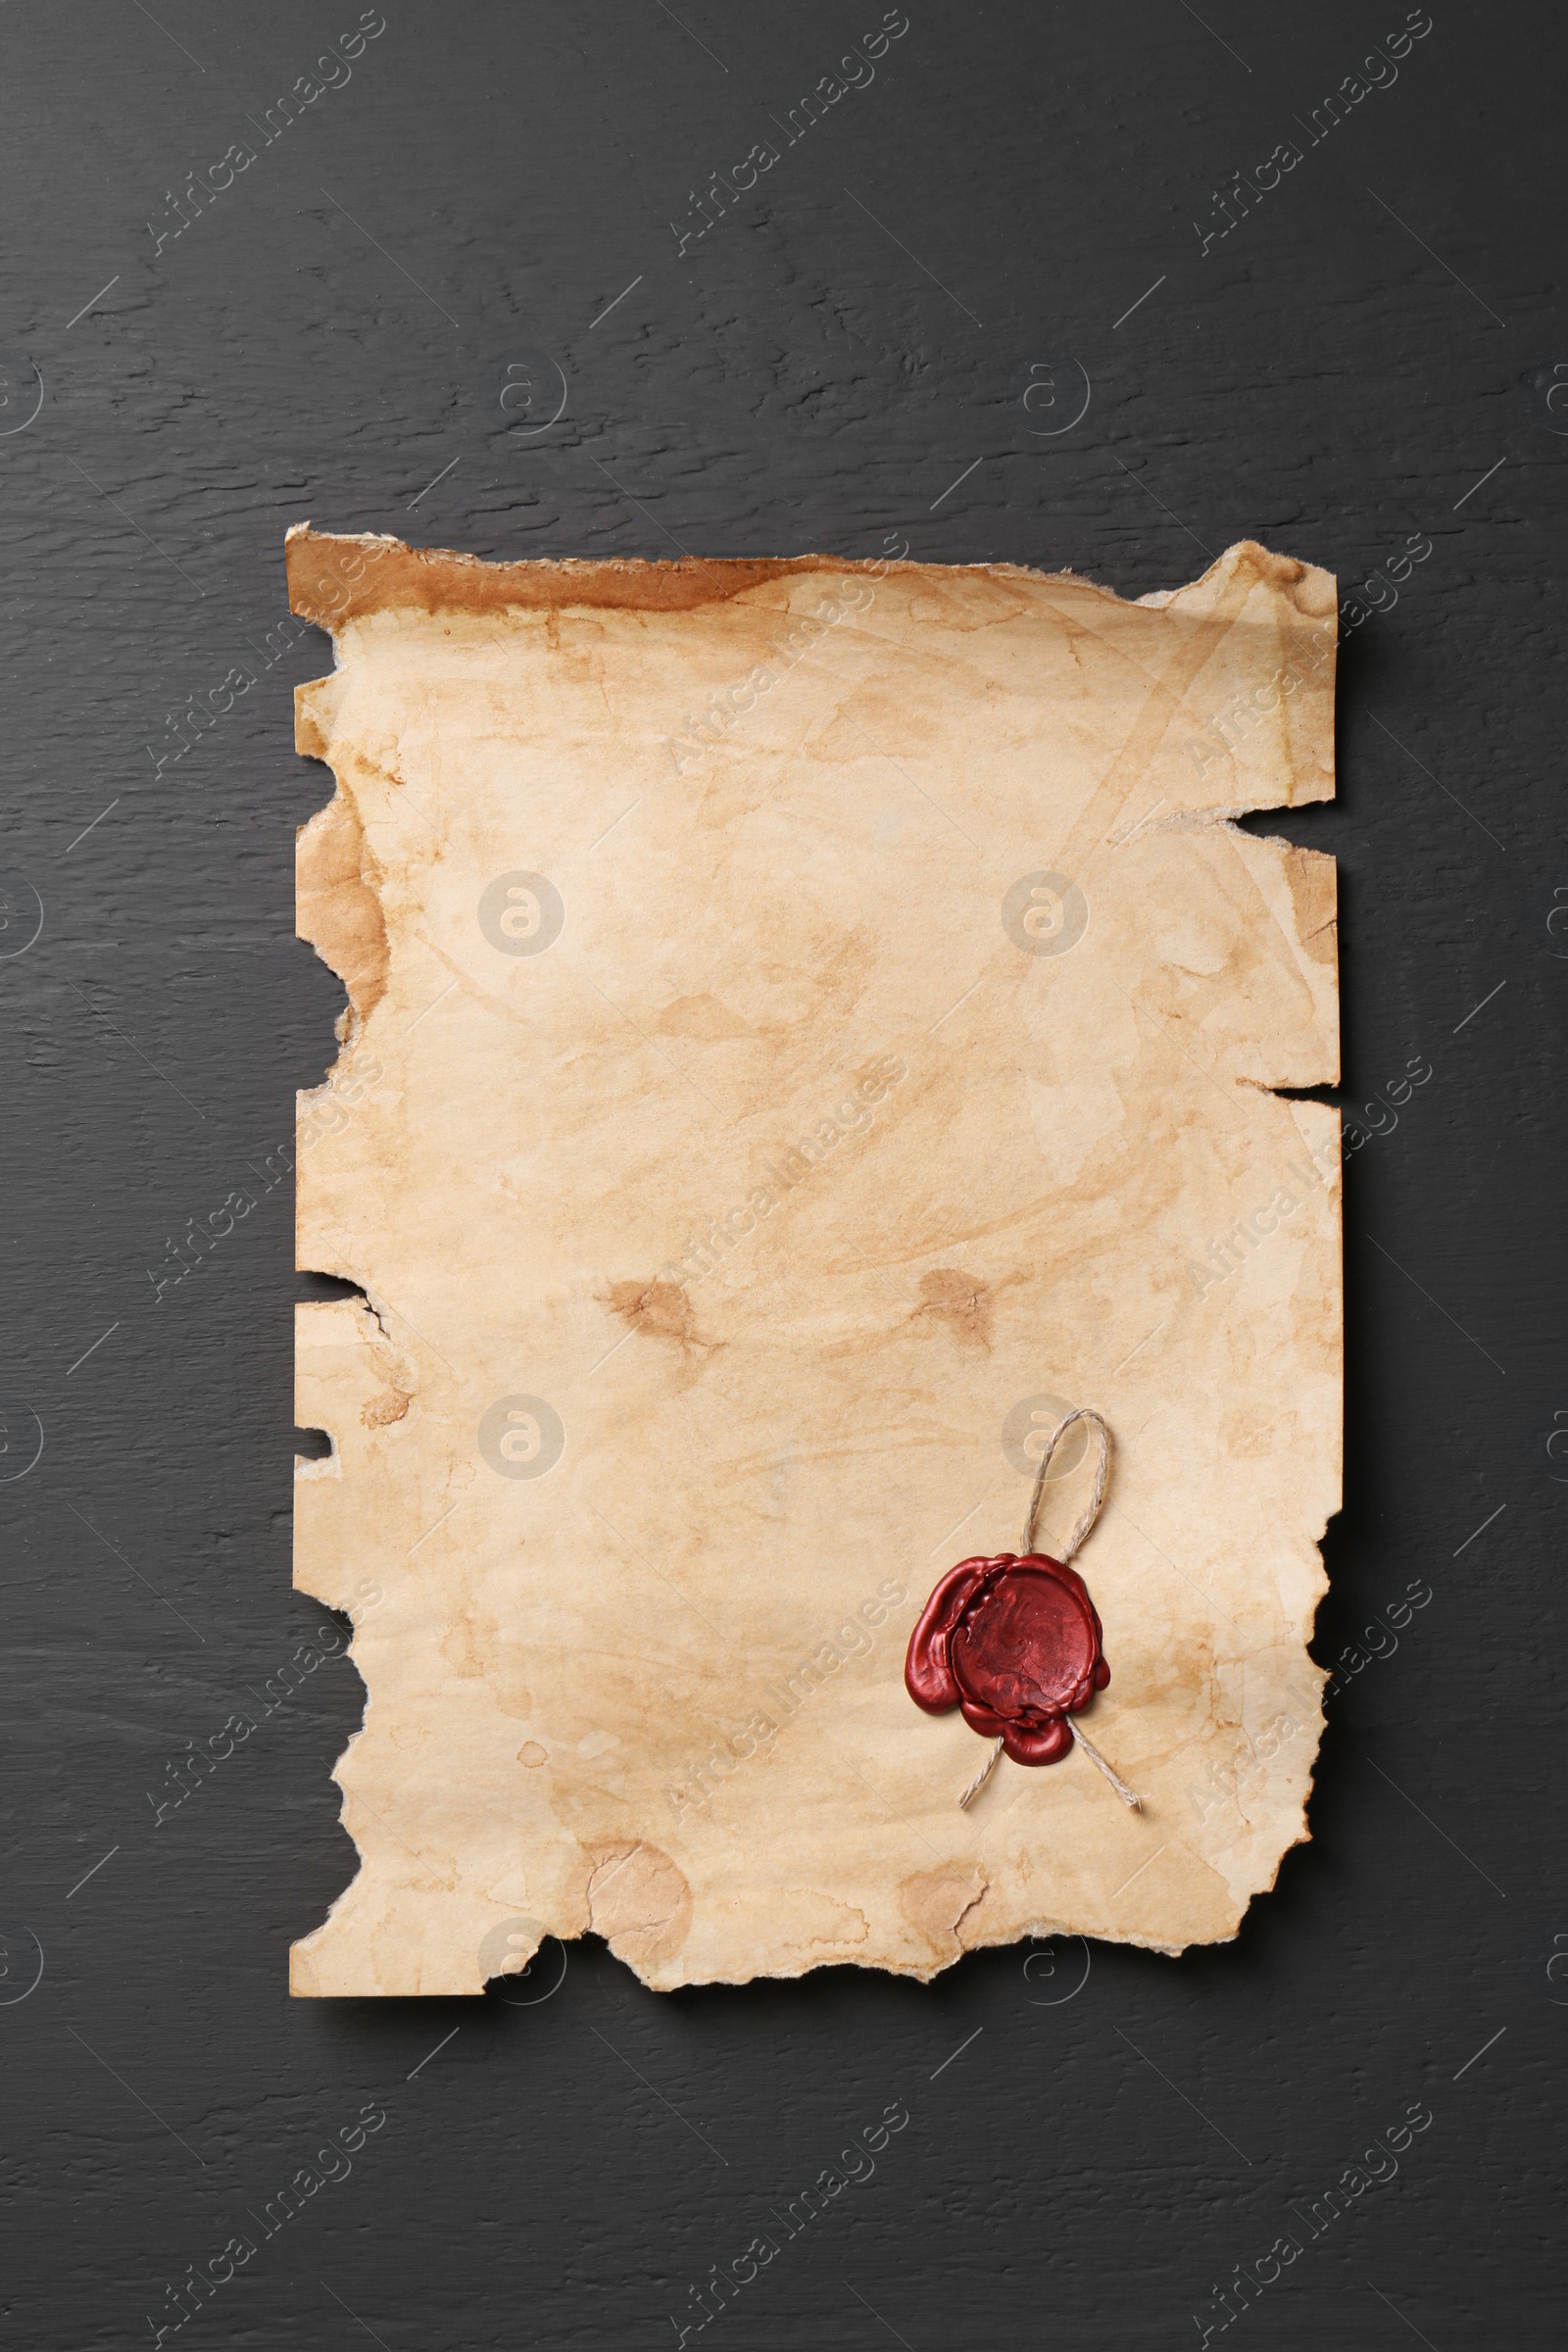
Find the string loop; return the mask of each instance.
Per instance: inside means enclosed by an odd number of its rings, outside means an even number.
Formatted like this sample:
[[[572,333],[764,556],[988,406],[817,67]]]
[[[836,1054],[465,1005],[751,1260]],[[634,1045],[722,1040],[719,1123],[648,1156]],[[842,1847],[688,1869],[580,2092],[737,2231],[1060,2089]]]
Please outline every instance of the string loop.
[[[1063,1564],[1070,1562],[1093,1530],[1102,1506],[1108,1481],[1111,1447],[1110,1432],[1104,1418],[1094,1408],[1076,1408],[1065,1416],[1056,1427],[1042,1457],[1031,1495],[1020,1544],[1021,1556],[1033,1553],[1035,1527],[1051,1464],[1067,1430],[1079,1421],[1091,1425],[1098,1439],[1098,1462],[1088,1506],[1060,1555]]]

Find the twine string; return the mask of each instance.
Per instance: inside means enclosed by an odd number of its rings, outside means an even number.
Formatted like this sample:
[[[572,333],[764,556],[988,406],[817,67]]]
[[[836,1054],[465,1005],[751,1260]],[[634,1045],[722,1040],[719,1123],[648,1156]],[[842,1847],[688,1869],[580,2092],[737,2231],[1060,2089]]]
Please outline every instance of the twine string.
[[[1094,1528],[1102,1506],[1108,1481],[1111,1447],[1110,1433],[1104,1418],[1093,1408],[1076,1408],[1060,1421],[1042,1456],[1033,1487],[1020,1544],[1020,1553],[1026,1555],[1034,1551],[1035,1528],[1051,1464],[1067,1430],[1080,1421],[1092,1426],[1098,1438],[1098,1458],[1094,1483],[1088,1505],[1059,1556],[1063,1564],[1070,1562]]]
[[[1102,1507],[1108,1482],[1111,1448],[1110,1431],[1103,1417],[1092,1408],[1075,1408],[1060,1421],[1043,1454],[1032,1491],[1021,1539],[1020,1555],[1030,1555],[1034,1551],[1035,1528],[1051,1464],[1067,1430],[1079,1422],[1090,1425],[1098,1440],[1097,1461],[1089,1502],[1060,1554],[1063,1565],[1071,1561],[1093,1530]],[[1069,1717],[1068,1726],[1074,1740],[1130,1808],[1141,1810],[1141,1800]],[[987,1785],[1004,1753],[1004,1740],[998,1737],[975,1778],[957,1801],[964,1810]]]
[[[1070,1717],[1068,1723],[1075,1742],[1097,1767],[1128,1807],[1135,1810],[1142,1810],[1141,1798],[1120,1777]]]
[[[995,1770],[1003,1752],[1004,1740],[999,1737],[992,1745],[979,1771],[958,1800],[960,1809],[966,1809],[971,1801],[984,1788]]]

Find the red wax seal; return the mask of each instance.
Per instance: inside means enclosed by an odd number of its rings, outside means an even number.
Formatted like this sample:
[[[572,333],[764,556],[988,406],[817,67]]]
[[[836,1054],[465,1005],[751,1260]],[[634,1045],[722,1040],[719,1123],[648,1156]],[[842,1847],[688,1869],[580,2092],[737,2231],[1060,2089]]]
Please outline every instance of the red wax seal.
[[[1101,1622],[1082,1579],[1071,1567],[1041,1554],[1004,1555],[961,1561],[940,1580],[911,1635],[906,1665],[906,1684],[916,1704],[935,1714],[959,1706],[967,1723],[980,1734],[1002,1739],[1006,1755],[1027,1766],[1052,1763],[1066,1755],[1074,1740],[1065,1717],[1082,1710],[1108,1682]]]

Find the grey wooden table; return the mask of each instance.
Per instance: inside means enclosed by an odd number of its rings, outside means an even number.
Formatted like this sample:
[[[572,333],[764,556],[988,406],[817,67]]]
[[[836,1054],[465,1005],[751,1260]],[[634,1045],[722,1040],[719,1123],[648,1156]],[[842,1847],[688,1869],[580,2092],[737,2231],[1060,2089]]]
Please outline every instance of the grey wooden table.
[[[0,934],[5,1837],[0,2037],[9,2225],[4,2339],[34,2348],[186,2343],[414,2347],[795,2347],[1181,2346],[1232,2328],[1277,2347],[1545,2344],[1558,2049],[1568,2025],[1568,1902],[1558,1797],[1568,1395],[1562,1329],[1562,545],[1568,350],[1561,301],[1563,21],[1544,6],[1271,12],[1171,5],[717,8],[710,1],[255,9],[12,3],[6,39],[0,483],[7,710]],[[1334,569],[1345,591],[1339,806],[1258,822],[1340,858],[1348,1082],[1348,1482],[1317,1653],[1340,1670],[1305,1847],[1232,1945],[1182,1960],[1076,1945],[977,1955],[928,1988],[855,1974],[656,1998],[592,1942],[530,2003],[289,2004],[285,1943],[318,1920],[353,1865],[328,1773],[362,1707],[335,1620],[289,1590],[291,1298],[292,1097],[332,1059],[338,985],[292,935],[292,836],[330,781],[292,752],[290,690],[329,656],[284,610],[281,536],[302,517],[497,556],[834,553],[1068,565],[1131,594],[1180,583],[1244,535]],[[907,2117],[807,2222],[802,2195],[891,2109]],[[199,1780],[181,1761],[244,1708],[259,1728]],[[236,1191],[258,1206],[213,1241]]]

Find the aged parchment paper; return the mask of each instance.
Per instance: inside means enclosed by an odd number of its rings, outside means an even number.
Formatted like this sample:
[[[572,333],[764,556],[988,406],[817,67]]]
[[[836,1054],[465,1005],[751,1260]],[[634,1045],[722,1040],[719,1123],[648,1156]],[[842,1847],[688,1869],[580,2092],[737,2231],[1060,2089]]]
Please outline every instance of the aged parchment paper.
[[[550,1936],[597,1932],[655,1987],[855,1962],[927,1979],[968,1948],[1060,1929],[1172,1950],[1229,1936],[1303,1829],[1323,1680],[1304,1649],[1325,1582],[1316,1544],[1340,1497],[1341,1313],[1337,1113],[1274,1094],[1338,1078],[1333,861],[1237,828],[1238,813],[1332,796],[1335,595],[1329,575],[1243,543],[1192,586],[1133,604],[1072,576],[886,562],[479,563],[302,529],[287,544],[293,609],[333,630],[338,667],[298,694],[298,749],[331,763],[337,794],[299,837],[299,926],[349,988],[338,1064],[300,1103],[299,1259],[368,1296],[298,1309],[298,1421],[331,1432],[333,1457],[298,1465],[295,1582],[353,1617],[368,1713],[337,1771],[361,1872],[292,1959],[296,1993],[472,1993]],[[1072,1402],[1104,1411],[1118,1442],[1108,1507],[1079,1561],[1102,1617],[1113,1681],[1083,1723],[1145,1802],[1132,1814],[1080,1753],[1044,1770],[1004,1763],[969,1813],[956,1806],[985,1750],[959,1717],[921,1714],[903,1688],[905,1642],[932,1583],[957,1557],[1015,1548],[1043,1436]],[[1085,1491],[1070,1441],[1040,1532],[1064,1535]]]

